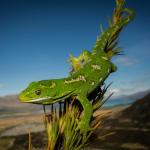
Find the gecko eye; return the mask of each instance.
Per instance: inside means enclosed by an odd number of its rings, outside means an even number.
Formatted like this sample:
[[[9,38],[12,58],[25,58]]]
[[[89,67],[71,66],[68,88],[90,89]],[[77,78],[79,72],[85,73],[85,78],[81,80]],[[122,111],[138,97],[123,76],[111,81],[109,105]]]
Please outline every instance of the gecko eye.
[[[36,96],[37,95],[40,95],[41,94],[41,90],[39,90],[35,91]]]

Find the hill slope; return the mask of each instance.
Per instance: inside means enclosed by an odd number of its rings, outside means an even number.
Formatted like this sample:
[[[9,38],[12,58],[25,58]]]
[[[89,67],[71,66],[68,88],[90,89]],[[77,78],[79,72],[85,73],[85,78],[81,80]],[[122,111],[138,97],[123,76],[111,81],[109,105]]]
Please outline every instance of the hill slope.
[[[150,94],[149,94],[144,97],[140,99],[135,102],[130,106],[129,107],[122,110],[119,110],[114,113],[110,114],[108,117],[103,119],[103,123],[101,128],[97,131],[98,136],[96,140],[95,141],[91,143],[92,147],[99,148],[99,149],[122,150],[149,150],[150,148]]]

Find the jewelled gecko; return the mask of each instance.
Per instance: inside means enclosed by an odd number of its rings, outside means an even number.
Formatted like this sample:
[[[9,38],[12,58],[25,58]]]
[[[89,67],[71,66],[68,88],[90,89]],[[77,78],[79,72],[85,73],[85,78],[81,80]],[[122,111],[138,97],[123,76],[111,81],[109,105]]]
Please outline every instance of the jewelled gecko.
[[[99,86],[100,86],[109,75],[117,69],[115,65],[111,61],[111,57],[119,53],[118,47],[116,47],[119,34],[124,27],[133,19],[134,15],[134,11],[127,8],[123,8],[124,0],[116,0],[116,8],[114,12],[112,21],[110,23],[109,28],[98,37],[95,45],[91,53],[85,50],[78,58],[71,56],[70,59],[73,71],[68,77],[60,79],[56,79],[44,80],[39,81],[30,83],[26,89],[20,93],[19,98],[21,102],[33,103],[45,105],[55,103],[73,96],[80,102],[83,108],[83,114],[81,120],[78,125],[78,130],[79,128],[81,132],[85,132],[90,130],[89,124],[92,114],[92,106],[87,97],[92,92]]]

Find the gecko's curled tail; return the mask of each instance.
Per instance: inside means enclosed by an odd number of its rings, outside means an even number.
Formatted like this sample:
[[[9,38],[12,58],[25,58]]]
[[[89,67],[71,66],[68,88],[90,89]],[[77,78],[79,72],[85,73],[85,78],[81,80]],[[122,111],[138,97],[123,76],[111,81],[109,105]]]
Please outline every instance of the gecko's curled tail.
[[[109,28],[104,32],[101,33],[103,34],[99,37],[98,37],[95,45],[93,49],[93,54],[95,53],[99,53],[101,51],[105,51],[109,59],[110,59],[115,55],[120,54],[121,50],[118,46],[118,38],[120,33],[125,26],[134,18],[135,14],[134,10],[133,10],[129,8],[125,8],[123,7],[125,2],[125,0],[116,0],[116,8],[115,8],[113,13],[112,20],[109,20]]]

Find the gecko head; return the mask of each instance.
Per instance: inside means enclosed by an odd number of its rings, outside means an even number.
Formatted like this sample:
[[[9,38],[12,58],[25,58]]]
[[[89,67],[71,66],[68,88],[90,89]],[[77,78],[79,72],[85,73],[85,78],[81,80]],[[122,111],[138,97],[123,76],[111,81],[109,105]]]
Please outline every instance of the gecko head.
[[[55,89],[56,83],[50,80],[41,80],[43,81],[34,82],[30,83],[28,87],[19,94],[19,100],[22,102],[30,103],[45,104],[50,104],[55,102],[54,98],[55,100],[56,91]]]

